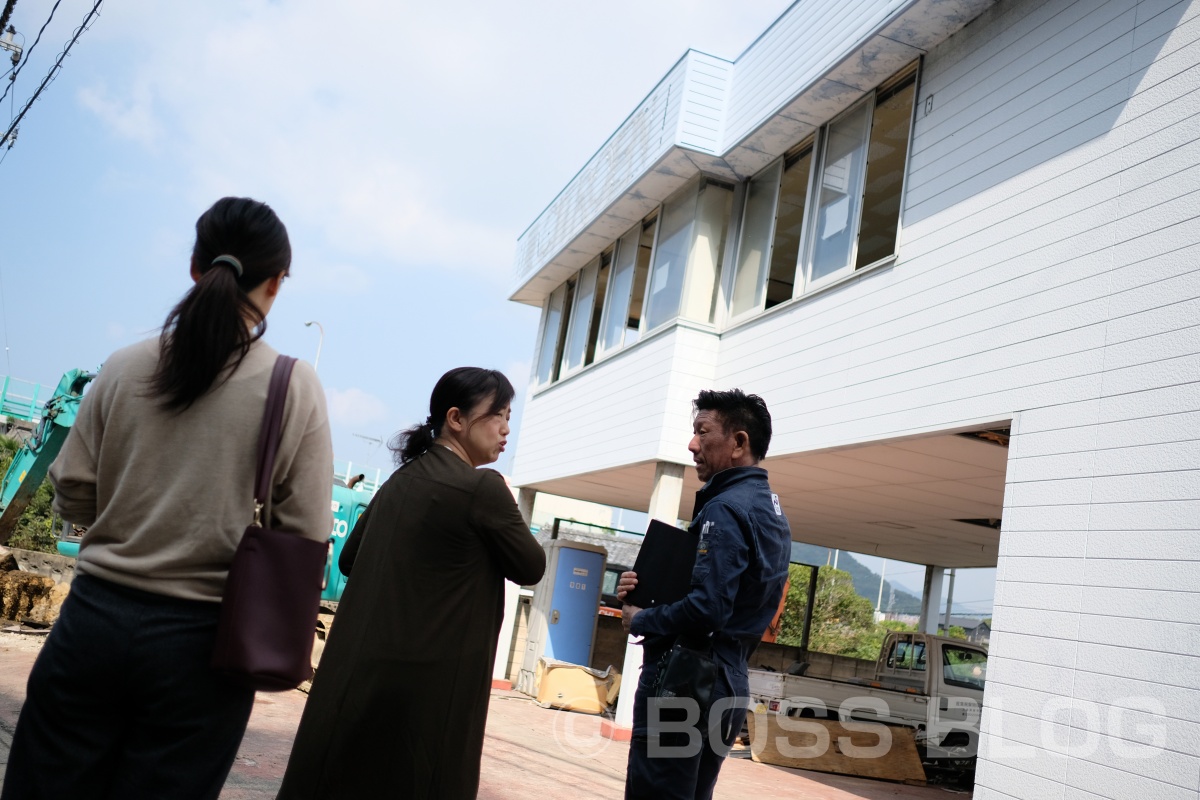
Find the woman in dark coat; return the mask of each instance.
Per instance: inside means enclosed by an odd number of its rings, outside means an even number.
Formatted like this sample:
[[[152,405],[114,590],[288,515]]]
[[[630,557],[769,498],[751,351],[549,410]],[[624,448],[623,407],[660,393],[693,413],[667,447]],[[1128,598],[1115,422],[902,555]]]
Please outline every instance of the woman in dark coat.
[[[339,565],[350,576],[299,729],[278,799],[387,797],[452,799],[476,797],[492,673],[503,614],[504,578],[523,585],[537,583],[545,570],[545,555],[522,518],[504,479],[496,471],[476,468],[496,461],[506,442],[513,387],[501,372],[461,367],[444,375],[433,390],[427,423],[399,434],[393,444],[401,468],[381,487],[347,541]]]

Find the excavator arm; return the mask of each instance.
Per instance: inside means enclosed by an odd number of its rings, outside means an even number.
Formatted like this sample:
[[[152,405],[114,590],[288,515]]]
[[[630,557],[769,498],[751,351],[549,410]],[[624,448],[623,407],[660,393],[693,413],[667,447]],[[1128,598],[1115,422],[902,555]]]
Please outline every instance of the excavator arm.
[[[41,420],[34,433],[14,456],[0,486],[0,545],[4,544],[14,532],[18,521],[47,474],[49,467],[60,451],[76,418],[85,387],[95,377],[95,373],[75,369],[64,374],[53,395],[45,404]]]

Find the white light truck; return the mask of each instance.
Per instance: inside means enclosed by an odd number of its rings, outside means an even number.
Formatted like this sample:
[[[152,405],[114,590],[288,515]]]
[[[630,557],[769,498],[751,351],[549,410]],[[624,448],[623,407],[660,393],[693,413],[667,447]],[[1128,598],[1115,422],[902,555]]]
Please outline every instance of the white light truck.
[[[794,717],[811,717],[874,722],[912,727],[924,759],[932,766],[949,768],[955,771],[973,771],[987,665],[987,647],[962,640],[920,633],[894,632],[886,637],[876,662],[811,652],[785,672],[750,668],[749,679],[752,706],[761,704],[767,711]]]

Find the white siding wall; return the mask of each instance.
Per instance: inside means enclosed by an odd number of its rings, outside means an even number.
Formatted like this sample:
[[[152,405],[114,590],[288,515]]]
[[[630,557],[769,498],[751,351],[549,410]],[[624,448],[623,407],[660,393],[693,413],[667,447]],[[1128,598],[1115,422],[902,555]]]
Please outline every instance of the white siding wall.
[[[837,64],[852,49],[908,3],[904,0],[852,0],[832,4],[826,0],[799,0],[765,32],[738,60],[732,88],[733,92],[725,132],[725,150],[742,140],[768,116],[777,111],[797,94]]]
[[[715,333],[678,326],[661,332],[639,344],[529,397],[522,417],[520,446],[515,457],[513,483],[527,485],[554,478],[654,460],[692,463],[686,447],[691,432],[690,401],[701,388],[712,386],[717,342]]]
[[[691,50],[686,58],[688,62],[679,117],[679,129],[675,137],[676,143],[691,149],[713,154],[719,153],[723,123],[733,68],[733,64],[725,60]]]

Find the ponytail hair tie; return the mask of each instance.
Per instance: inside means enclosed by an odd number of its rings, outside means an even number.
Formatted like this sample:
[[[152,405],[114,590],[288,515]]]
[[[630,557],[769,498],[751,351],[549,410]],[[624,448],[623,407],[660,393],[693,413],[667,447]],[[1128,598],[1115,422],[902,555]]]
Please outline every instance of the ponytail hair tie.
[[[212,260],[211,265],[215,266],[219,264],[223,264],[227,265],[233,269],[239,279],[243,276],[244,272],[242,264],[236,257],[227,254],[218,256]]]

